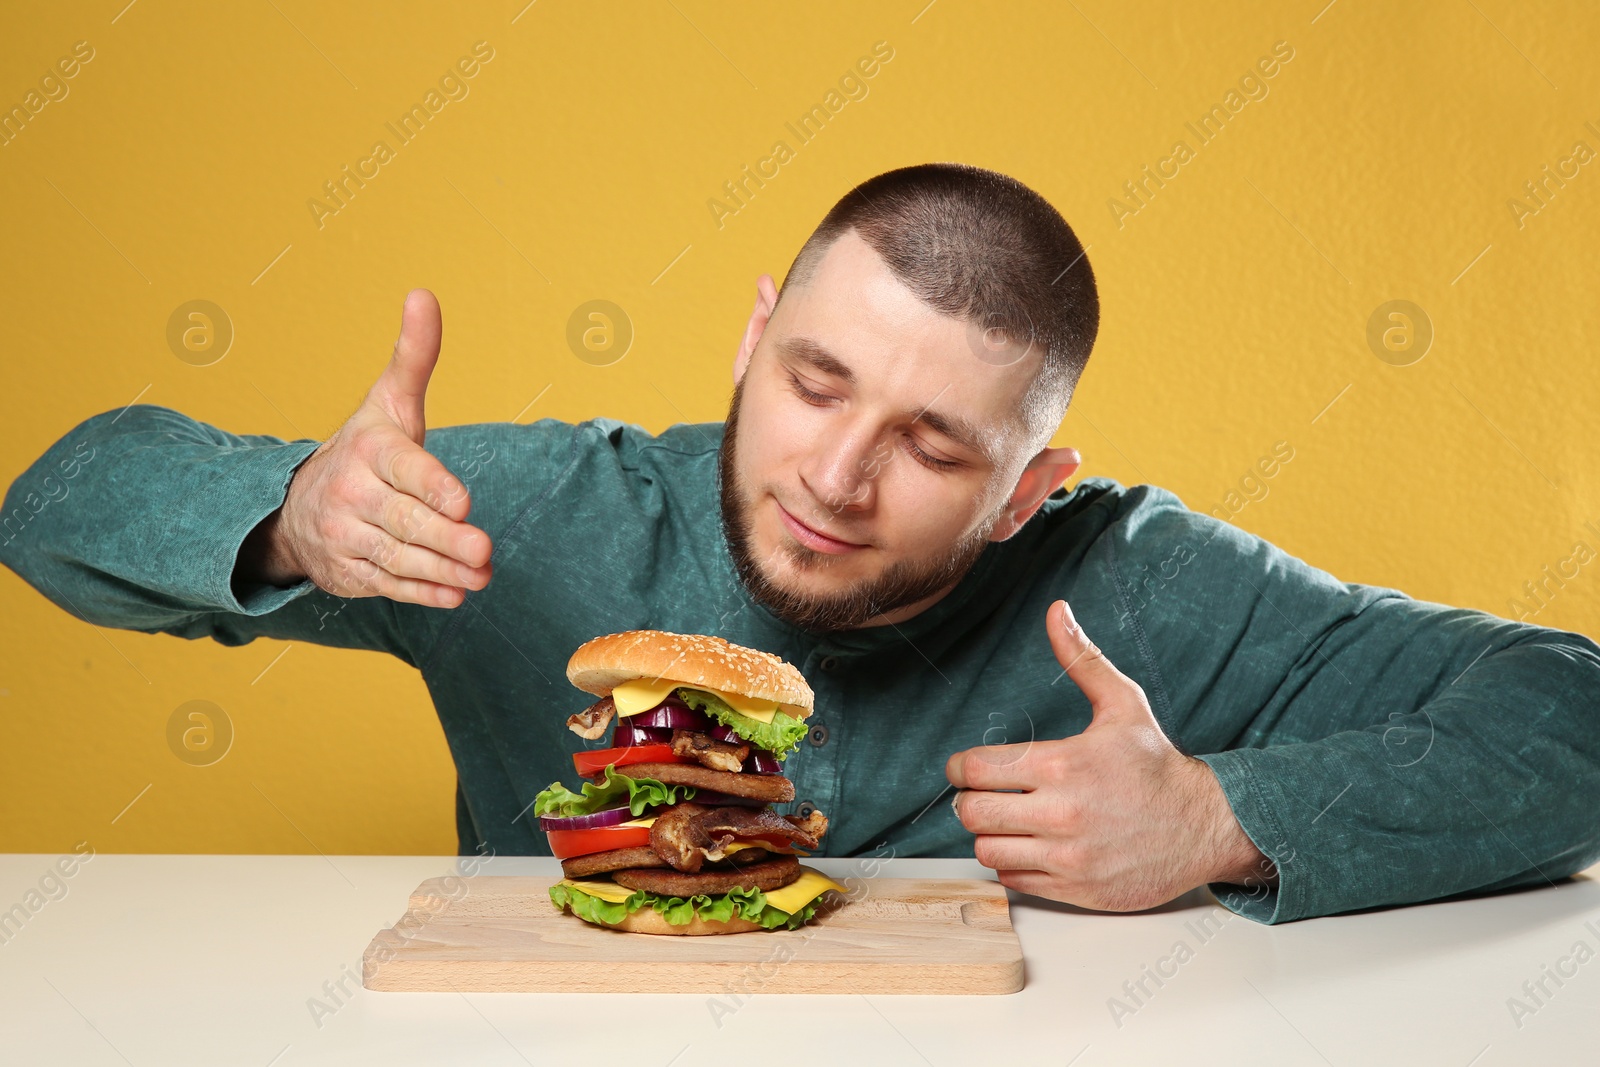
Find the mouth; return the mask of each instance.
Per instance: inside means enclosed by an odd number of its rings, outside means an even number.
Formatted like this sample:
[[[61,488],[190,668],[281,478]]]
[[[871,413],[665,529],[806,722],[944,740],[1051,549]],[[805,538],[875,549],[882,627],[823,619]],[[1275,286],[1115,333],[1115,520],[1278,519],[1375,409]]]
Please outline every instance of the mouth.
[[[799,520],[780,504],[776,504],[780,515],[791,536],[807,547],[819,552],[837,555],[847,554],[869,547],[865,544],[846,541],[833,537],[814,529]]]

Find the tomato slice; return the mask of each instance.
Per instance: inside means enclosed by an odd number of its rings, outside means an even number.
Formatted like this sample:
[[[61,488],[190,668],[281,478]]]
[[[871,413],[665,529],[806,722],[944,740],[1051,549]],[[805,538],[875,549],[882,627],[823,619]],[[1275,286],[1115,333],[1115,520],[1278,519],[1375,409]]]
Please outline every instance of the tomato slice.
[[[645,744],[579,752],[573,754],[574,767],[579,775],[585,777],[602,776],[608,763],[621,767],[628,764],[646,762],[684,763],[688,761],[674,754],[668,744]]]
[[[742,834],[736,839],[763,846],[776,851],[793,851],[797,848],[792,841],[779,835]]]
[[[650,827],[617,826],[582,830],[555,830],[546,832],[553,855],[559,860],[615,849],[649,845]]]

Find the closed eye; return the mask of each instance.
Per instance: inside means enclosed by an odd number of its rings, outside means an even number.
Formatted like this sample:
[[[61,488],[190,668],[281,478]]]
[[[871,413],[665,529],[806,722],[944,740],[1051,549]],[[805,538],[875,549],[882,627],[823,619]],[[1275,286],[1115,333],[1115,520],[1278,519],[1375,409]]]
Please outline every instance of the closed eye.
[[[806,387],[800,379],[791,372],[786,371],[791,387],[796,394],[808,403],[820,405],[834,398],[826,394],[818,393]]]
[[[958,462],[940,459],[932,456],[919,447],[913,438],[908,436],[906,440],[908,449],[916,459],[933,469],[942,471],[952,469],[961,466]]]

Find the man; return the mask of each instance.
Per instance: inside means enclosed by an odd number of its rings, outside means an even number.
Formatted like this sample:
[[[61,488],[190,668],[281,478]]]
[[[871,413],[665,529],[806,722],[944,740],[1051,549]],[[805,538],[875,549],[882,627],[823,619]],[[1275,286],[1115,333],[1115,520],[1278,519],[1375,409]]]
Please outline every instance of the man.
[[[677,425],[656,437],[611,419],[449,427],[424,434],[424,393],[442,341],[439,306],[423,289],[408,296],[394,356],[358,411],[325,443],[229,434],[156,405],[91,417],[54,445],[10,490],[1,559],[62,608],[98,624],[241,644],[261,635],[388,651],[421,670],[458,766],[460,851],[545,854],[530,802],[567,764],[571,736],[551,709],[581,704],[563,677],[566,655],[591,636],[638,627],[719,634],[799,664],[818,693],[809,739],[785,764],[803,804],[829,814],[828,855],[974,855],[1016,890],[1101,909],[1138,910],[1208,884],[1226,906],[1265,923],[1554,880],[1600,860],[1599,647],[1586,638],[1340,581],[1155,487],[1093,478],[1059,489],[1080,462],[1075,449],[1049,447],[1096,336],[1099,303],[1085,252],[1061,216],[1021,182],[978,168],[936,164],[889,171],[845,195],[799,252],[780,294],[765,274],[732,370],[736,386],[725,424]],[[34,487],[83,456],[68,506],[34,507]]]

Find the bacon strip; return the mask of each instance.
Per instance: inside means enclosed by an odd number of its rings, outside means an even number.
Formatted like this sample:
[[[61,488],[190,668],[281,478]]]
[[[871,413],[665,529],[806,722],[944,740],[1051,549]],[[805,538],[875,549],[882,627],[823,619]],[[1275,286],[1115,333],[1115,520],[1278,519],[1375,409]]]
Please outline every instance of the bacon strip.
[[[658,817],[651,826],[650,845],[652,850],[676,870],[691,873],[698,872],[704,863],[723,861],[728,855],[724,846],[736,840],[750,838],[779,838],[799,847],[816,849],[827,825],[827,816],[815,811],[805,819],[780,816],[769,808],[724,807],[712,808],[686,800]]]
[[[568,728],[581,737],[587,740],[597,739],[603,735],[615,715],[615,705],[612,697],[606,696],[580,712],[568,717],[566,721]]]
[[[680,757],[692,759],[709,768],[732,773],[741,773],[751,746],[747,743],[736,744],[711,738],[708,734],[681,729],[673,729],[670,742],[672,752]]]

